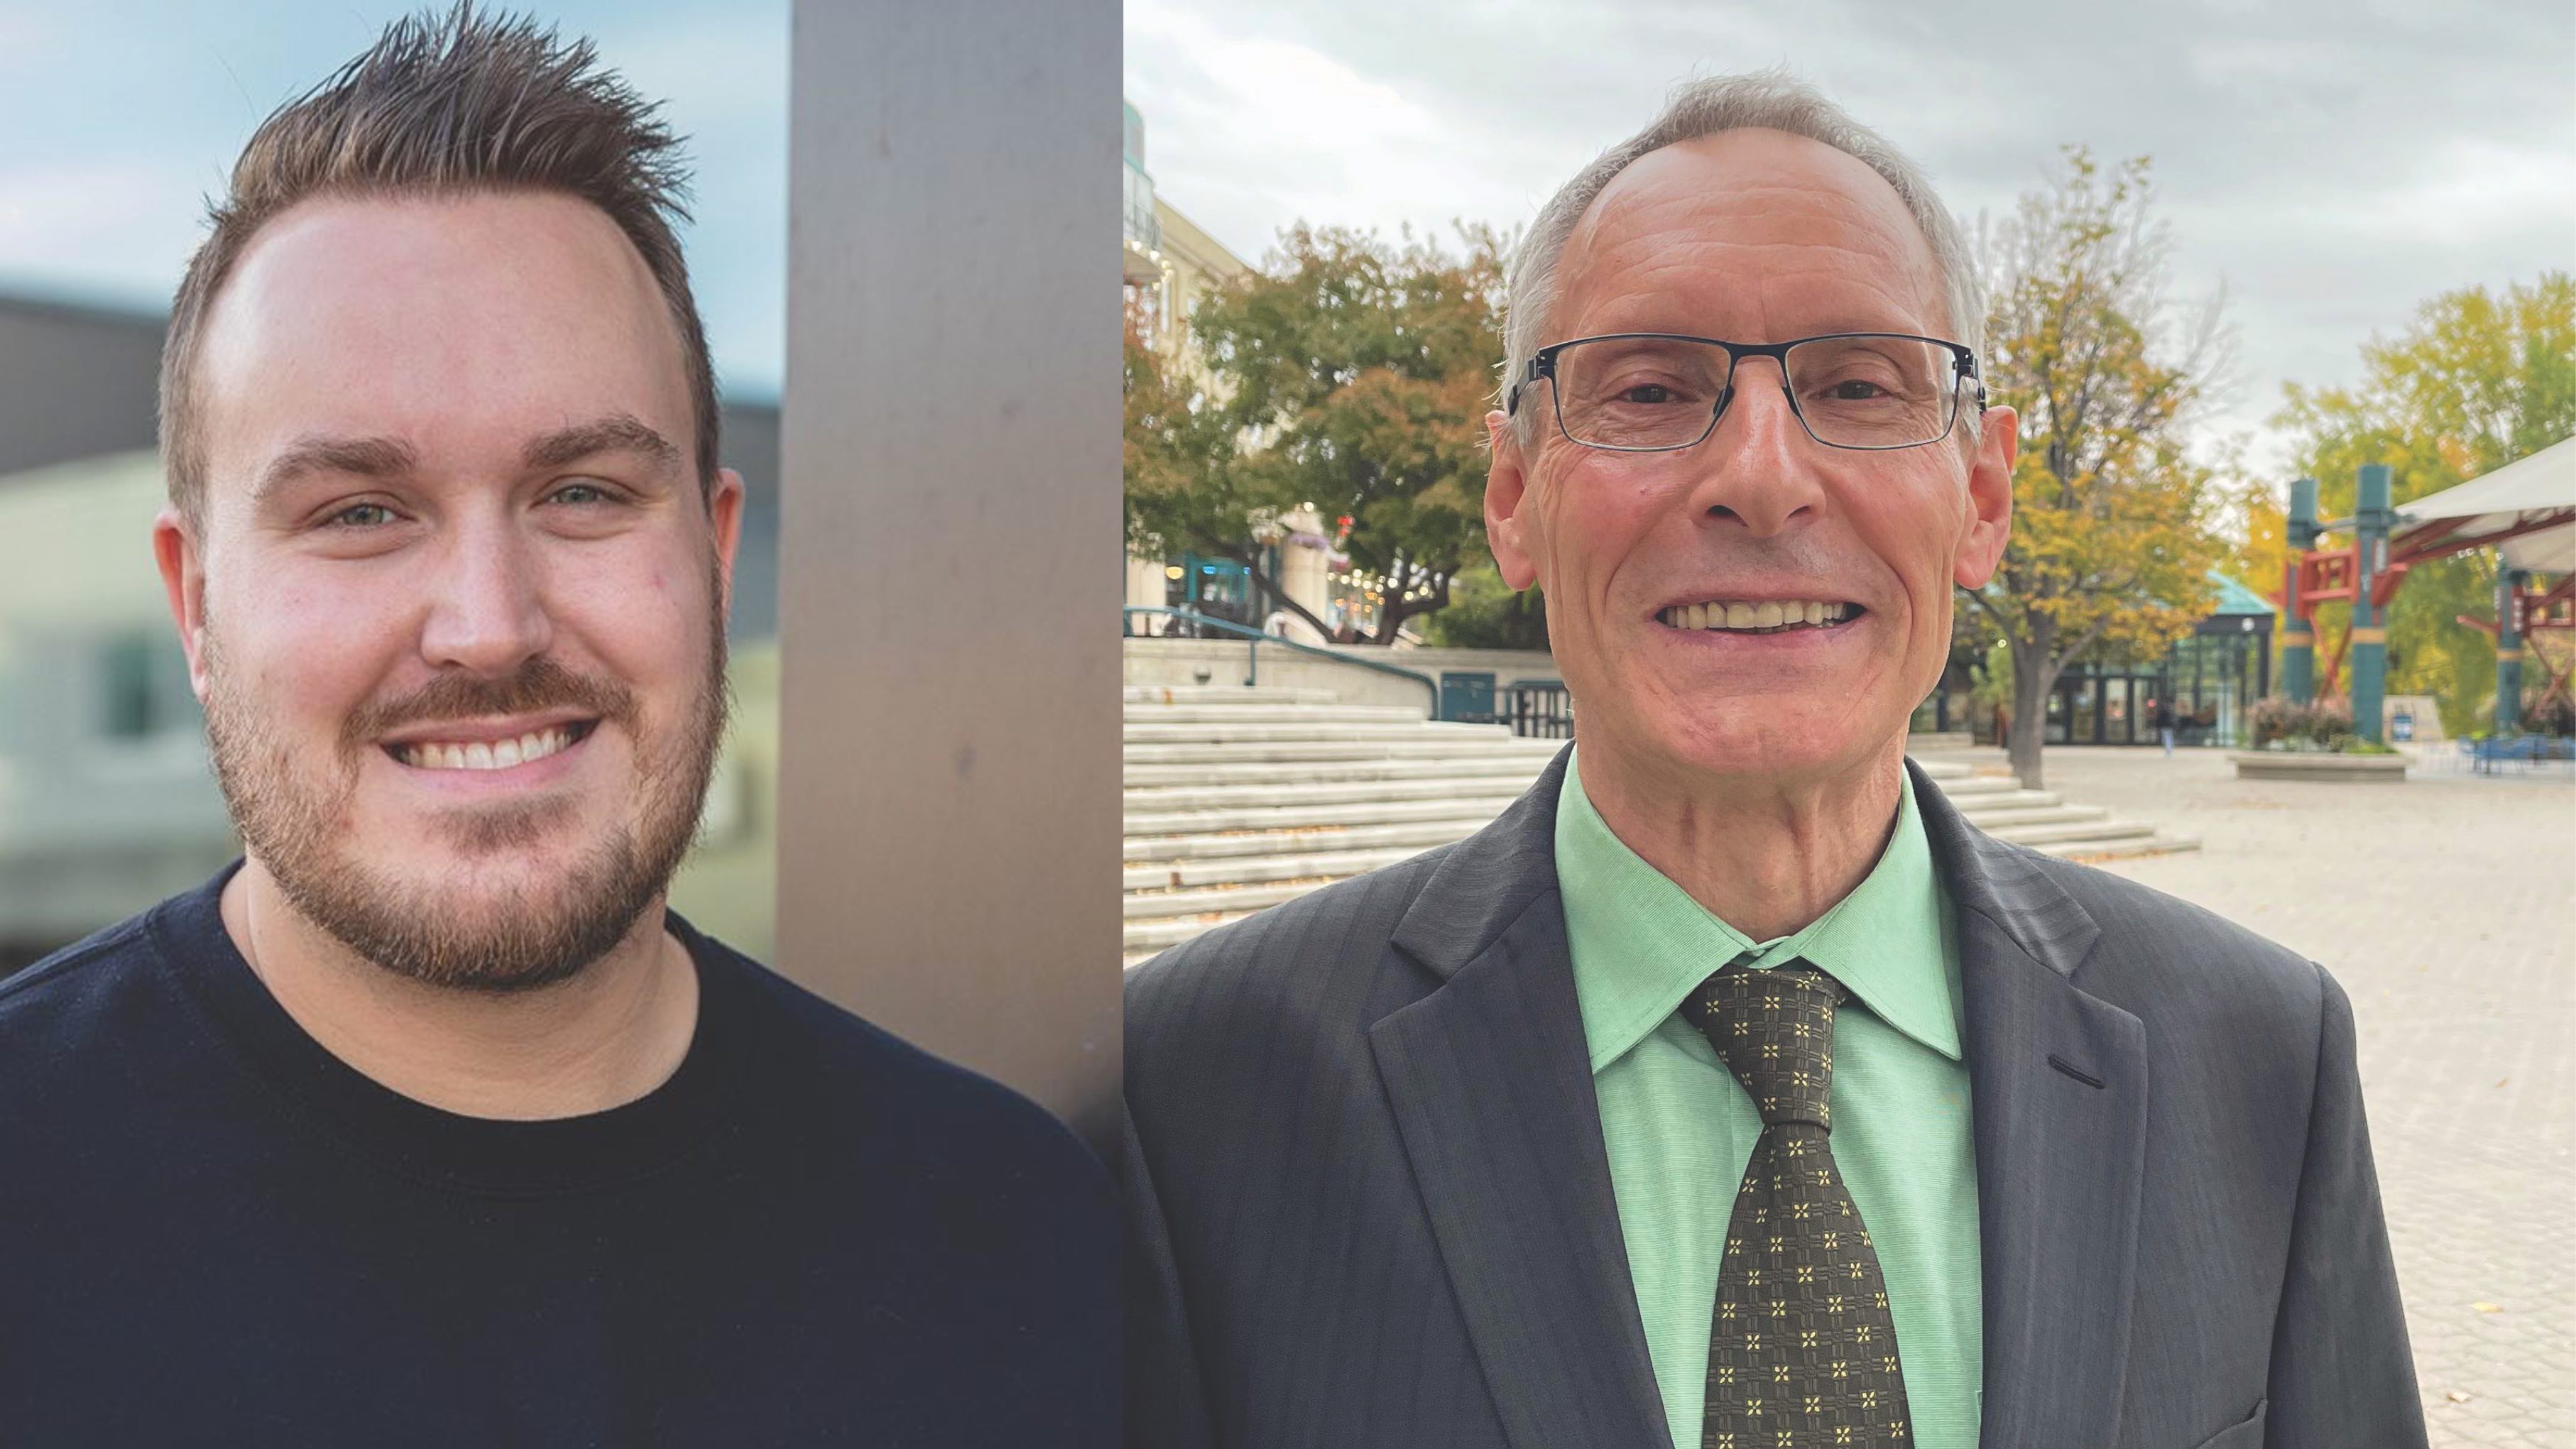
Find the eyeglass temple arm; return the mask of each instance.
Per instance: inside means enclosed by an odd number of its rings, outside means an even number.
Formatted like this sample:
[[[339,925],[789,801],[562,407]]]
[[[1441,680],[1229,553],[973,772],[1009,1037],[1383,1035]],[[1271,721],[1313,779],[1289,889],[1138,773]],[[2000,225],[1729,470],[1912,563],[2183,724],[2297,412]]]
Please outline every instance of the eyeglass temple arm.
[[[1552,347],[1533,355],[1525,366],[1522,376],[1514,380],[1506,396],[1506,416],[1516,416],[1518,400],[1527,388],[1541,377],[1552,373],[1554,354]]]

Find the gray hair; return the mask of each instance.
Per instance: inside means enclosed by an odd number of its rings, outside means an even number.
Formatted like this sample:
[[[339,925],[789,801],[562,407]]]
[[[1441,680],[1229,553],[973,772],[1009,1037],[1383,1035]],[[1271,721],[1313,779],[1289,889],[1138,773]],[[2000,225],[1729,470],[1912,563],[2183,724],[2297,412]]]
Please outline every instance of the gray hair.
[[[1817,141],[1862,161],[1885,179],[1901,198],[1927,241],[1943,279],[1949,325],[1958,340],[1983,357],[1985,324],[1984,288],[1967,240],[1922,173],[1900,152],[1809,84],[1780,69],[1692,80],[1676,90],[1661,115],[1634,136],[1605,152],[1560,189],[1541,211],[1512,259],[1506,304],[1504,394],[1520,380],[1538,347],[1558,290],[1558,261],[1580,218],[1617,174],[1646,155],[1665,147],[1738,128],[1770,129]],[[1525,442],[1530,436],[1529,412],[1513,420]],[[1972,411],[1965,420],[1972,440],[1980,421]]]

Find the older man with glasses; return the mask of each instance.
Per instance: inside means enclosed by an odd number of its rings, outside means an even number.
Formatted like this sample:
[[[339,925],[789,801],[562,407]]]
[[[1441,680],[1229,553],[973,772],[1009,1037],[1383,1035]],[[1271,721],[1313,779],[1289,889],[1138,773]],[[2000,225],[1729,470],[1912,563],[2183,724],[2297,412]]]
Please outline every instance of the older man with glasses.
[[[1567,185],[1539,216],[1512,270],[1503,408],[1490,415],[1489,538],[1507,582],[1545,588],[1556,661],[1579,705],[1575,743],[1515,806],[1479,835],[1211,933],[1136,970],[1127,991],[1128,1433],[1136,1445],[1393,1445],[2239,1449],[2422,1445],[2424,1434],[2361,1111],[2349,1003],[2315,964],[2177,900],[1984,837],[1903,759],[1907,722],[1947,659],[1955,588],[1985,585],[2008,539],[2017,418],[1982,394],[1980,288],[1957,227],[1910,163],[1807,86],[1768,74],[1702,81]]]

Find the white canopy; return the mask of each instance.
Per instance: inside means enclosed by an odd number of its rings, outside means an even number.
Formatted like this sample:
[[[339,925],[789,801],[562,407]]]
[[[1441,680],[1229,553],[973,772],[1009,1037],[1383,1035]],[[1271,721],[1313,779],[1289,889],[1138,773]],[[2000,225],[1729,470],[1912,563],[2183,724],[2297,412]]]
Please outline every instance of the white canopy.
[[[2576,513],[2576,437],[2557,443],[2459,486],[2397,506],[2401,532],[2438,520],[2465,520],[2448,538],[2470,541],[2505,531],[2522,522],[2556,513]],[[2507,567],[2551,573],[2576,572],[2576,517],[2563,524],[2505,541],[2499,546]]]

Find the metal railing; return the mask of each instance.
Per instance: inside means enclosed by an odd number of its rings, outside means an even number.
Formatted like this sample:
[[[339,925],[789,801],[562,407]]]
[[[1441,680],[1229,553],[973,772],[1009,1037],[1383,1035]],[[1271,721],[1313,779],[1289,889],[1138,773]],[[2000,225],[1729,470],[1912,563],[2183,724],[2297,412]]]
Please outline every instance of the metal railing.
[[[1257,685],[1260,649],[1264,644],[1341,664],[1408,679],[1424,687],[1429,695],[1429,718],[1441,718],[1441,694],[1438,682],[1427,674],[1272,635],[1252,627],[1192,610],[1130,605],[1122,610],[1123,637],[1204,638],[1212,636],[1243,638],[1247,645],[1245,687]],[[1138,615],[1165,616],[1187,625],[1187,632],[1167,632],[1158,636],[1139,635],[1132,622]]]
[[[1573,739],[1573,707],[1569,691],[1560,681],[1521,681],[1508,687],[1498,721],[1508,725],[1516,735],[1530,738]]]

